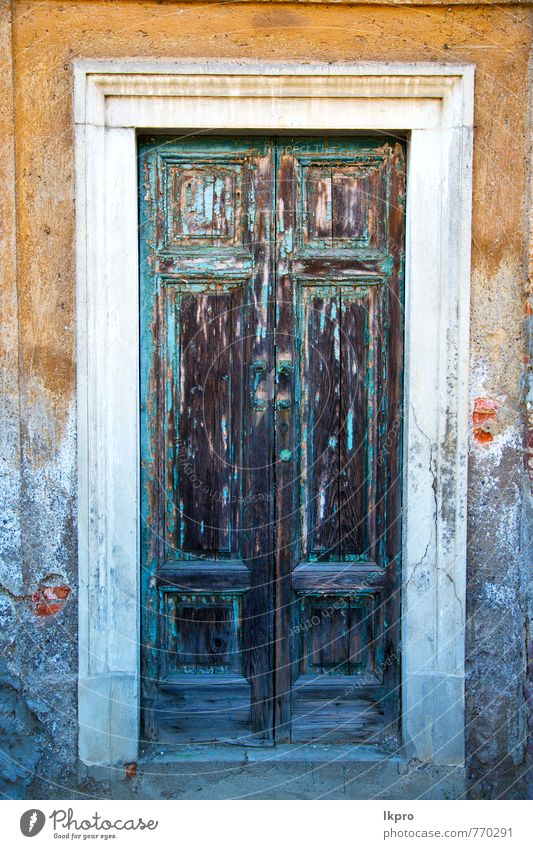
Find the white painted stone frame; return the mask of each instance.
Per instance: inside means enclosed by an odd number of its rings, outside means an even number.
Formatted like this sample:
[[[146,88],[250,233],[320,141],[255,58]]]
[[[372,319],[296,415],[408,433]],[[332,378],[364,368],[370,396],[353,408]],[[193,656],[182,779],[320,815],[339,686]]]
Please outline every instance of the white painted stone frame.
[[[410,134],[408,170],[406,302],[405,456],[402,661],[403,739],[407,756],[438,764],[464,763],[464,670],[467,448],[473,67],[429,64],[306,65],[229,62],[112,61],[77,61],[75,73],[78,356],[79,548],[79,755],[86,764],[115,763],[137,760],[139,725],[139,376],[136,130],[191,128],[321,132],[329,130],[407,130]]]

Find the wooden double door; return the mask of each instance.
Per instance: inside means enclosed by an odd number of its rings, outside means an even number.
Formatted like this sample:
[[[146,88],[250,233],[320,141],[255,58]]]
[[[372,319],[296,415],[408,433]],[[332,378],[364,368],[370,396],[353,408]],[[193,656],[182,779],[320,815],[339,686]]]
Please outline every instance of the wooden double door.
[[[399,586],[400,560],[405,160],[403,144],[383,138],[219,138],[194,135],[185,138],[145,137],[139,144],[141,325],[142,648],[143,738],[166,743],[229,741],[238,743],[299,742],[395,742],[399,730]]]

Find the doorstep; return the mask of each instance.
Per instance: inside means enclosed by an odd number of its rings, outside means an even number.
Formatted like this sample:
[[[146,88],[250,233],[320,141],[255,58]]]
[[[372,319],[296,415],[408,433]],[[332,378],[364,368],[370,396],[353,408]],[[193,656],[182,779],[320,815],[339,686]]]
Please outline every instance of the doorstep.
[[[195,744],[162,748],[155,744],[143,751],[138,762],[139,766],[153,764],[187,764],[192,762],[242,764],[243,760],[250,762],[289,763],[358,763],[384,761],[406,765],[405,758],[398,754],[387,754],[376,747],[360,745],[340,744],[314,744],[242,745],[227,743],[210,743],[205,745]]]

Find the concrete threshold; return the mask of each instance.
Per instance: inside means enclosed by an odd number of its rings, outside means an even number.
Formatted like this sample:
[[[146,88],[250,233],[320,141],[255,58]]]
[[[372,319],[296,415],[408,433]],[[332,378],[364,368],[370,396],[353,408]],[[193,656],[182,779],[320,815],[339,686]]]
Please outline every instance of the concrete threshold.
[[[126,799],[286,800],[455,799],[464,797],[465,773],[463,768],[451,766],[435,766],[407,760],[397,753],[388,754],[372,746],[327,744],[295,744],[271,746],[245,746],[208,743],[168,747],[148,746],[135,765],[108,767],[82,767],[78,779],[79,791],[103,798]]]
[[[299,763],[344,764],[352,764],[374,762],[385,762],[406,765],[405,759],[398,754],[387,754],[375,747],[360,745],[319,744],[243,745],[228,743],[192,744],[163,749],[155,746],[145,750],[138,762],[139,767],[160,764],[216,763],[241,764],[244,760],[250,763],[293,764]]]

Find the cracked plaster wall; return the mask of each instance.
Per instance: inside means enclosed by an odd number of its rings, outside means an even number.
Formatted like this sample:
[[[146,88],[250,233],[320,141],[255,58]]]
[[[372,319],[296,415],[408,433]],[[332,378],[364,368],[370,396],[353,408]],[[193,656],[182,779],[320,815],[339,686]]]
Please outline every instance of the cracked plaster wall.
[[[3,718],[12,730],[3,771],[7,795],[34,795],[77,783],[76,746],[76,491],[74,201],[72,98],[72,60],[77,57],[234,57],[328,61],[422,61],[473,62],[476,66],[472,283],[471,405],[472,423],[470,459],[467,623],[467,744],[470,792],[475,797],[523,794],[527,717],[526,704],[527,616],[531,558],[530,494],[523,466],[523,410],[521,394],[525,352],[523,317],[527,276],[527,114],[532,13],[528,3],[478,4],[433,3],[404,5],[242,2],[221,4],[135,2],[25,2],[0,0],[0,171],[5,189],[0,195],[2,267],[2,455],[4,474],[1,491],[0,592],[1,651],[0,686]]]

